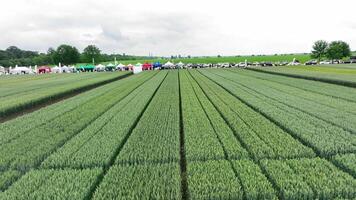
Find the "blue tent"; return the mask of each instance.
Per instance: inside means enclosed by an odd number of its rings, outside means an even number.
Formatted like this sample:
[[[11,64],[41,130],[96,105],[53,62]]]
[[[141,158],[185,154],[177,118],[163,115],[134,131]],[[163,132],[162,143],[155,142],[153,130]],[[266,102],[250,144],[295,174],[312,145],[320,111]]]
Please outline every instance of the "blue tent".
[[[155,62],[154,64],[153,62],[153,68],[161,68],[162,66],[163,65],[159,62]]]

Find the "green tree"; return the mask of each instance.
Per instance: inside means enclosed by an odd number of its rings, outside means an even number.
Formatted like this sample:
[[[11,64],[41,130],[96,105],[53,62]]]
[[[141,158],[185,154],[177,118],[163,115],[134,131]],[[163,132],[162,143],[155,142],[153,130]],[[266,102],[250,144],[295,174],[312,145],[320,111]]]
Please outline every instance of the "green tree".
[[[97,47],[94,45],[88,45],[84,50],[83,52],[83,56],[84,62],[91,63],[93,59],[97,62],[99,62],[101,59],[101,50]]]
[[[327,49],[326,54],[327,58],[331,59],[332,60],[338,60],[347,57],[351,56],[351,51],[349,46],[346,42],[342,41],[334,41],[330,43],[328,48]]]
[[[55,64],[61,63],[65,65],[74,64],[78,62],[80,57],[80,54],[76,47],[75,47],[68,45],[63,44],[58,47],[55,52],[52,52],[52,58]]]
[[[328,47],[328,43],[326,41],[322,40],[319,40],[315,42],[312,48],[313,48],[311,56],[313,57],[311,58],[315,58],[319,60],[317,61],[320,62],[321,58],[325,56],[326,54],[327,49]]]

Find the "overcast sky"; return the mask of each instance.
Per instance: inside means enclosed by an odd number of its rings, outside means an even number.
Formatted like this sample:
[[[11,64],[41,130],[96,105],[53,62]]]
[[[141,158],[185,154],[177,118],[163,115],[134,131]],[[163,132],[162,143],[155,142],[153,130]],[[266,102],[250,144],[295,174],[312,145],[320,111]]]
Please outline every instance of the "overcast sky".
[[[352,49],[356,50],[356,0],[216,0],[122,0],[2,0],[0,14],[0,49],[4,49],[11,45],[15,45],[23,49],[45,52],[50,47],[56,47],[60,44],[64,43],[76,46],[80,51],[89,44],[94,44],[107,53],[121,53],[143,55],[153,54],[166,56],[179,54],[196,56],[201,55],[271,54],[278,53],[309,52],[314,41],[319,39],[330,40],[343,40],[349,43]]]

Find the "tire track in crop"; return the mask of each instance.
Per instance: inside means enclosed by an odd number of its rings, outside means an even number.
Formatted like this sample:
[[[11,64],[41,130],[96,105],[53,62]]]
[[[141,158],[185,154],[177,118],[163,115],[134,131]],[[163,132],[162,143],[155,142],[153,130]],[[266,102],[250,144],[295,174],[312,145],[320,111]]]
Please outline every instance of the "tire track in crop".
[[[179,116],[180,130],[180,160],[181,180],[181,186],[182,198],[183,200],[187,200],[190,199],[188,190],[187,173],[187,162],[185,154],[185,142],[184,127],[183,118],[182,99],[182,95],[180,83],[180,75],[179,71],[181,70],[178,70],[178,75],[179,95],[179,112],[180,118]]]
[[[353,175],[348,172],[348,170],[346,170],[335,164],[331,158],[322,156],[318,149],[312,145],[310,144],[299,136],[293,131],[283,125],[276,120],[266,114],[262,112],[257,108],[251,104],[245,101],[233,93],[229,90],[222,86],[221,84],[207,76],[198,70],[197,70],[200,74],[213,82],[218,85],[223,89],[229,93],[249,107],[266,118],[279,127],[284,131],[304,145],[312,149],[317,156],[317,157],[326,159],[328,161],[332,163],[336,167],[340,170],[354,177]],[[269,177],[270,182],[273,184],[273,182],[272,182]],[[265,172],[264,170],[264,174],[268,177]]]
[[[139,115],[130,128],[129,132],[126,135],[122,141],[120,145],[118,145],[111,158],[107,165],[104,166],[102,174],[98,177],[95,183],[89,192],[85,199],[90,200],[88,199],[92,199],[94,194],[96,190],[99,186],[103,180],[105,176],[108,172],[111,166],[112,167],[114,165],[116,157],[117,157],[127,141],[143,115],[154,97],[161,86],[162,84],[165,80],[168,74],[168,71],[165,76],[152,95],[146,104],[144,108]]]
[[[192,75],[189,73],[194,80],[203,92],[204,94],[210,102],[218,112],[225,122],[234,133],[234,134],[236,138],[240,143],[244,149],[248,152],[250,158],[252,158],[254,163],[257,165],[268,180],[272,185],[274,190],[276,191],[276,195],[277,194],[279,199],[283,199],[281,195],[279,193],[280,190],[278,189],[277,185],[273,180],[263,168],[247,147],[246,143],[237,135],[239,134],[235,132],[231,125],[223,114],[213,102],[210,97],[206,94],[206,91],[204,91],[201,85],[197,79]],[[244,199],[246,198],[246,192],[239,176],[233,165],[231,160],[228,160],[235,174],[235,175],[239,180],[243,189]],[[210,124],[211,122],[209,118]]]

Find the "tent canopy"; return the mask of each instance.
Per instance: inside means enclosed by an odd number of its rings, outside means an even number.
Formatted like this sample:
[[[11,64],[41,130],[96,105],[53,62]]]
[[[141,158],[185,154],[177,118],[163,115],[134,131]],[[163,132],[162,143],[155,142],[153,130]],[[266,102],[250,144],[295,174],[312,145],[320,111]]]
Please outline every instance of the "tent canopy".
[[[177,65],[178,66],[180,66],[178,67],[185,66],[183,65],[185,64],[180,61]]]
[[[120,63],[115,67],[120,68],[122,68],[126,66],[121,63]]]
[[[146,67],[152,67],[152,64],[150,63],[146,63],[148,62],[145,63],[141,66]]]
[[[105,66],[109,67],[115,67],[115,65],[111,63],[110,62],[109,64]]]
[[[79,66],[76,68],[82,69],[86,69],[91,70],[95,68],[95,66],[91,65],[81,65],[83,66]]]
[[[162,67],[162,64],[159,62],[155,62],[153,65],[154,68],[157,68]]]
[[[175,65],[169,61],[162,66],[167,67],[173,67]]]

